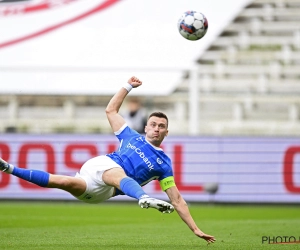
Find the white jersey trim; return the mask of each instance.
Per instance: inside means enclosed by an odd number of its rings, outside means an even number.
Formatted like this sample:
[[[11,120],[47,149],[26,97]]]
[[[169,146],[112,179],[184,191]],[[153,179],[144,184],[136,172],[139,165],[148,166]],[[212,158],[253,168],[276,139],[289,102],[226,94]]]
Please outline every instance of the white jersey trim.
[[[118,135],[122,133],[122,132],[128,125],[126,123],[117,131],[113,133],[116,135]]]

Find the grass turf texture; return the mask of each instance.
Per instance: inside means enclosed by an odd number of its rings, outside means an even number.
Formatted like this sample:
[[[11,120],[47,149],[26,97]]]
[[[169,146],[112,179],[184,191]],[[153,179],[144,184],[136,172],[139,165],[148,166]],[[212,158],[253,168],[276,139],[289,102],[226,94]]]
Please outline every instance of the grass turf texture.
[[[175,211],[173,214],[162,214],[153,209],[140,209],[136,203],[124,204],[109,203],[98,205],[91,205],[79,203],[72,203],[0,202],[0,249],[61,249],[65,250],[72,249],[162,249],[183,249],[187,250],[196,249],[300,249],[300,244],[276,245],[262,244],[262,236],[295,236],[300,237],[300,206],[264,206],[200,205],[190,204],[190,210],[199,227],[205,232],[216,236],[217,242],[208,246],[205,241],[196,237],[181,220]]]

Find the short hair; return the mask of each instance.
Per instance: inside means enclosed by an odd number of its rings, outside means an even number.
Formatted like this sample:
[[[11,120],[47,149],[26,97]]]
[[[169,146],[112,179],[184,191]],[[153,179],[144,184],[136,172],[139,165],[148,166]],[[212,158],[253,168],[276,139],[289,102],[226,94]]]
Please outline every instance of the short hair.
[[[154,112],[150,114],[148,118],[148,120],[152,117],[154,117],[165,118],[167,122],[167,128],[168,126],[168,119],[167,115],[161,112]]]

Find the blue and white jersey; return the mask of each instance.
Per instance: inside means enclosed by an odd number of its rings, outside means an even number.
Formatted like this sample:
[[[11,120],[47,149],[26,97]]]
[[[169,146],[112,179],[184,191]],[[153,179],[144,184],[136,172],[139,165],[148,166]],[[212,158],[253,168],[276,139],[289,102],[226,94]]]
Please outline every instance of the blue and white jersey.
[[[106,155],[109,157],[123,168],[125,172],[128,176],[132,178],[136,181],[142,186],[146,184],[152,180],[156,179],[160,181],[168,177],[173,176],[173,171],[171,165],[171,161],[169,157],[164,153],[162,149],[154,146],[147,142],[144,136],[143,136],[127,126],[125,123],[120,130],[114,133],[119,140],[120,144],[118,150],[112,153]]]

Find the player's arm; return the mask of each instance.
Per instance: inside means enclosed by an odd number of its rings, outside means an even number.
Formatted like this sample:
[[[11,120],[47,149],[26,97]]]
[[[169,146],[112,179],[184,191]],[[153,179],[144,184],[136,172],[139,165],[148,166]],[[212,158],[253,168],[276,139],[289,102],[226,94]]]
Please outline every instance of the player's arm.
[[[191,215],[188,207],[185,201],[182,197],[176,186],[173,186],[165,190],[171,202],[178,214],[181,218],[188,226],[193,232],[195,235],[205,240],[209,243],[213,243],[215,240],[214,236],[208,235],[201,231],[197,226]]]
[[[106,114],[111,127],[112,127],[113,132],[117,131],[126,123],[123,117],[119,114],[119,110],[125,98],[131,89],[131,88],[135,88],[141,85],[142,83],[139,79],[133,76],[128,81],[127,85],[121,88],[112,98],[108,104],[106,108]]]

